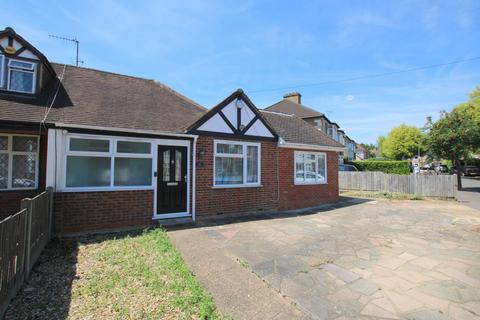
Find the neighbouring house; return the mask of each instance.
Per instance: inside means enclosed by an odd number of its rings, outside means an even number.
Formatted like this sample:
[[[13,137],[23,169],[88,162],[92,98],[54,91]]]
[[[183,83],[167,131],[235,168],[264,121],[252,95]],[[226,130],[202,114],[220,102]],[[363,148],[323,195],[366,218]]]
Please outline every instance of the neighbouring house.
[[[0,31],[0,218],[17,212],[22,198],[31,197],[48,187],[54,188],[55,229],[60,234],[149,225],[159,220],[178,218],[193,220],[228,215],[304,208],[338,200],[338,154],[344,147],[297,116],[258,110],[242,90],[238,90],[210,110],[156,81],[85,68],[53,63],[11,28]]]
[[[285,94],[282,100],[266,108],[265,110],[296,115],[315,127],[345,147],[344,150],[339,152],[339,163],[343,163],[345,161],[355,160],[355,153],[356,143],[347,136],[337,123],[333,122],[324,114],[302,104],[301,101],[301,94],[297,92]]]

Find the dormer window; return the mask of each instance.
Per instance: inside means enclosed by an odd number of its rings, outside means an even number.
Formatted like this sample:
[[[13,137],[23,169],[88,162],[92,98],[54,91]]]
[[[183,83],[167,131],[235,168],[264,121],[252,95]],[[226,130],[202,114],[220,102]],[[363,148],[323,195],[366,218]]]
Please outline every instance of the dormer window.
[[[36,64],[31,62],[10,59],[8,63],[8,83],[7,90],[11,91],[23,93],[35,93],[36,69]]]

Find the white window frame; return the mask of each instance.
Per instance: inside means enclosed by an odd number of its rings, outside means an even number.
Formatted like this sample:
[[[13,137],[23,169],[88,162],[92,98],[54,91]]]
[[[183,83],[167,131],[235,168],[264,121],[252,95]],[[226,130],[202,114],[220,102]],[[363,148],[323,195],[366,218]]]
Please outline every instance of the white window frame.
[[[19,59],[9,59],[9,61],[7,67],[8,76],[7,89],[8,91],[22,93],[32,94],[36,92],[36,88],[37,68],[37,64],[34,62],[18,60]],[[32,91],[28,91],[14,90],[10,88],[11,84],[11,74],[12,70],[19,72],[29,73],[33,74]],[[32,69],[30,70],[23,68],[14,66],[10,66],[10,65],[12,61],[14,61],[22,63],[28,63],[32,64]]]
[[[293,174],[294,184],[297,185],[313,185],[328,184],[328,169],[327,165],[328,161],[327,159],[327,155],[325,152],[321,152],[299,151],[295,151],[294,154],[294,161]],[[296,175],[297,159],[297,155],[303,155],[305,159],[306,154],[307,155],[315,155],[315,168],[316,178],[318,175],[318,159],[320,155],[324,155],[325,169],[325,179],[321,181],[318,180],[314,181],[301,181],[297,180]],[[304,178],[306,173],[304,168]]]
[[[0,154],[8,154],[8,166],[7,185],[7,189],[0,189],[0,192],[4,191],[21,190],[33,190],[38,189],[39,175],[39,159],[40,143],[39,136],[24,134],[8,134],[0,133],[0,136],[6,136],[8,140],[7,145],[7,150],[0,150]],[[35,155],[35,187],[24,187],[20,188],[16,187],[13,187],[13,155]],[[13,136],[31,137],[36,138],[37,144],[37,151],[33,152],[25,151],[13,151]]]
[[[5,69],[4,71],[5,56],[1,54],[0,55],[0,88],[3,88],[4,83],[4,79]]]
[[[153,190],[155,186],[153,171],[155,173],[155,151],[156,145],[152,141],[139,138],[121,137],[114,137],[78,134],[69,134],[66,140],[63,161],[63,168],[62,189],[65,191],[97,191],[120,190]],[[69,187],[66,185],[67,173],[67,160],[68,156],[101,157],[105,157],[110,158],[110,185],[108,186]],[[151,185],[135,186],[114,186],[115,168],[115,158],[144,158],[152,160],[151,175]],[[70,151],[70,143],[72,138],[109,141],[109,152],[89,151]],[[139,142],[150,143],[150,153],[141,154],[139,153],[117,153],[117,141]]]
[[[245,142],[229,140],[214,140],[213,168],[213,188],[230,188],[253,187],[257,187],[261,186],[261,144],[253,142]],[[215,174],[216,170],[216,164],[215,158],[217,157],[243,158],[243,184],[216,184]],[[258,164],[257,162],[258,182],[247,182],[247,146],[254,146],[258,148]],[[217,144],[227,144],[242,145],[242,154],[233,154],[217,153]]]

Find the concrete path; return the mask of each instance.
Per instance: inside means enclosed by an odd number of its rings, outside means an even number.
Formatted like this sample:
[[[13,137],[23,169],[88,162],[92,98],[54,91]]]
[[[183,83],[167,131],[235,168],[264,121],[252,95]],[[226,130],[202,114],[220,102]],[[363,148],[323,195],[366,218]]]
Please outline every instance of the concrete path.
[[[220,310],[236,319],[299,319],[308,317],[316,319],[480,319],[480,212],[452,201],[394,201],[381,200],[326,208],[324,211],[308,215],[232,223],[228,221],[223,225],[203,227],[169,232],[171,238],[200,281],[213,296]]]

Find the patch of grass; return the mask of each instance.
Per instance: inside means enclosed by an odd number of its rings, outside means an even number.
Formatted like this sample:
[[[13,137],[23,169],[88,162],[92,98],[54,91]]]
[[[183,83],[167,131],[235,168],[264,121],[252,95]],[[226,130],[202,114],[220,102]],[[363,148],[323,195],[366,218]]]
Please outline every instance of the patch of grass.
[[[103,318],[126,319],[211,319],[221,318],[215,309],[212,298],[205,292],[183,261],[179,253],[170,242],[164,230],[157,228],[138,234],[127,234],[115,236],[108,236],[93,243],[89,242],[79,245],[77,268],[77,274],[82,275],[72,283],[72,297],[69,318],[87,318],[96,319]]]
[[[405,194],[389,192],[357,191],[346,191],[341,193],[342,196],[352,197],[369,198],[385,199],[394,200],[424,200],[424,198],[417,196]]]
[[[240,266],[247,269],[251,267],[250,266],[248,262],[241,259],[237,258],[237,262],[241,265]]]

